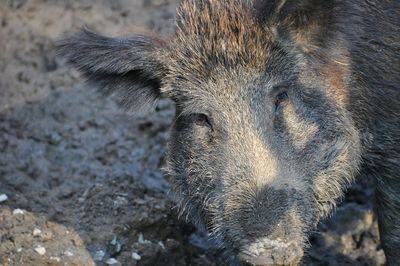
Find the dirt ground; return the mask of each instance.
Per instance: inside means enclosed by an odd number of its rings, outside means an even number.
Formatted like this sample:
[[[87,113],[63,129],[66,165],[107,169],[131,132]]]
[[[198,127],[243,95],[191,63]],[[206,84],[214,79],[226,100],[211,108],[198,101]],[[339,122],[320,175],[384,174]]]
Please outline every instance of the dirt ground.
[[[138,29],[148,29],[163,35],[172,34],[174,27],[174,15],[178,0],[28,0],[1,0],[0,5],[0,266],[18,265],[239,265],[235,261],[222,258],[221,251],[215,249],[192,225],[177,217],[173,201],[168,197],[169,184],[162,171],[169,127],[174,115],[174,106],[170,101],[162,100],[155,111],[147,114],[126,114],[120,111],[109,101],[101,98],[83,85],[77,72],[65,66],[62,60],[55,57],[54,40],[66,31],[73,31],[84,25],[109,35],[127,34]],[[309,239],[312,246],[304,260],[303,265],[383,265],[385,260],[379,241],[376,219],[372,211],[373,190],[366,176],[350,189],[346,198],[332,217],[321,223],[319,232]]]

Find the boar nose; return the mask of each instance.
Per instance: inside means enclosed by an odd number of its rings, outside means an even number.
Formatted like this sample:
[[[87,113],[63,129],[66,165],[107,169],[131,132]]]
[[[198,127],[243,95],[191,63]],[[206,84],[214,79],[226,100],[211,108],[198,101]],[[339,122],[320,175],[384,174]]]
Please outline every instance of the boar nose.
[[[285,239],[290,233],[290,229],[288,225],[292,222],[292,218],[289,214],[293,203],[290,197],[287,196],[287,191],[268,188],[256,198],[250,202],[247,208],[243,208],[240,214],[240,222],[242,231],[248,240],[255,239],[262,237],[267,237],[271,240]]]
[[[252,265],[298,265],[303,255],[303,249],[295,243],[286,243],[268,239],[269,238],[265,238],[251,244],[243,250],[238,254],[238,259],[245,263]]]

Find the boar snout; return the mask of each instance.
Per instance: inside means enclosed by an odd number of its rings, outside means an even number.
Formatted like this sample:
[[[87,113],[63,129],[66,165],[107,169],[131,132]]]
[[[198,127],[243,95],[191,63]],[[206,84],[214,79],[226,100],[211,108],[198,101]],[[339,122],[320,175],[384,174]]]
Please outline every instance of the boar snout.
[[[242,261],[249,264],[254,265],[297,265],[300,261],[303,254],[303,248],[295,243],[285,243],[278,241],[266,238],[251,244],[238,254],[238,258]]]
[[[232,245],[237,252],[239,260],[252,265],[297,265],[303,255],[304,243],[304,224],[311,222],[309,217],[305,217],[300,214],[307,213],[298,205],[305,205],[306,203],[300,204],[299,194],[301,192],[291,189],[276,189],[271,187],[267,187],[258,191],[256,195],[250,196],[249,191],[241,191],[241,201],[236,198],[235,206],[238,211],[231,214],[226,222],[229,229],[227,233],[227,237],[232,243]],[[312,210],[312,204],[308,207]]]

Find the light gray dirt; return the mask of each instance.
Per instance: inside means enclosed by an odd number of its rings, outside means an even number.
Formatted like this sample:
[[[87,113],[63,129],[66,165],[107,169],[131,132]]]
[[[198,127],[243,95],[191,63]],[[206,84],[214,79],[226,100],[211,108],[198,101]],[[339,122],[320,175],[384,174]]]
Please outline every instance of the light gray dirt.
[[[168,195],[169,184],[162,171],[169,127],[174,118],[174,106],[170,101],[162,100],[155,111],[145,114],[125,114],[107,100],[102,99],[82,84],[77,72],[65,66],[62,60],[55,57],[54,40],[64,32],[75,30],[84,25],[109,35],[121,35],[136,31],[150,30],[165,36],[173,32],[174,16],[177,0],[116,0],[112,1],[44,0],[5,0],[0,2],[0,195],[4,194],[9,198],[0,203],[0,265],[156,265],[221,265],[228,264],[219,251],[213,248],[193,226],[178,218],[172,201]],[[309,240],[312,246],[302,264],[309,265],[384,265],[384,255],[380,247],[376,220],[372,210],[373,191],[370,180],[365,179],[354,185],[334,216],[321,224],[320,231]]]

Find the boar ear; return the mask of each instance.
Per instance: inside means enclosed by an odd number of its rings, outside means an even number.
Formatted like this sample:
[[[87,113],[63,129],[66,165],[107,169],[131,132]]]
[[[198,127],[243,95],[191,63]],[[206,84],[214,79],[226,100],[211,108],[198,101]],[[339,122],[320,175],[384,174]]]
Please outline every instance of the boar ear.
[[[306,50],[311,49],[314,47],[323,45],[325,41],[329,41],[328,35],[332,33],[333,27],[337,27],[336,19],[338,11],[336,1],[328,0],[256,0],[256,4],[255,8],[257,13],[257,18],[264,23],[272,23],[279,26],[279,29],[290,33],[291,37],[301,45]]]
[[[82,31],[68,35],[58,41],[57,46],[59,54],[65,58],[69,64],[75,67],[86,77],[88,82],[95,87],[102,93],[106,95],[111,95],[122,106],[129,109],[136,109],[155,102],[160,95],[160,86],[164,73],[164,67],[161,62],[157,58],[157,51],[162,45],[162,41],[143,35],[137,35],[130,38],[112,38],[99,35],[84,28]]]

